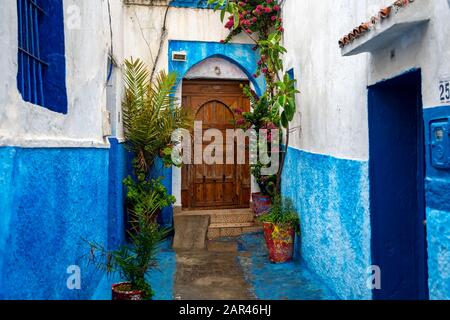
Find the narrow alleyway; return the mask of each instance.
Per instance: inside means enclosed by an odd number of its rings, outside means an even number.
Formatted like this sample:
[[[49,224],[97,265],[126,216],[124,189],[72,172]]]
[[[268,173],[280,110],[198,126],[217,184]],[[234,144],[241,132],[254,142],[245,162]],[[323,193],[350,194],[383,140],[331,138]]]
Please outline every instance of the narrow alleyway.
[[[334,295],[298,261],[278,265],[269,263],[262,233],[253,233],[234,238],[222,238],[209,246],[209,250],[201,251],[185,251],[176,253],[170,248],[171,243],[167,242],[165,247],[161,251],[159,256],[160,268],[150,275],[150,281],[156,293],[155,300],[178,299],[182,300],[207,299],[227,299],[240,300],[253,299],[282,300],[310,300],[337,299]]]

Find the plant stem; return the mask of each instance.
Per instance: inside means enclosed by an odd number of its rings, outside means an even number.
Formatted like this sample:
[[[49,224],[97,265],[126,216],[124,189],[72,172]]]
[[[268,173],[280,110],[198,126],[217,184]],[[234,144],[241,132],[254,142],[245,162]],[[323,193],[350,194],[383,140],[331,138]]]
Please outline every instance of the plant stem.
[[[284,167],[285,162],[285,158],[287,154],[289,145],[290,132],[289,125],[288,126],[286,129],[286,139],[284,151],[281,156],[281,159],[279,168],[277,176],[277,180],[276,187],[277,194],[281,194],[281,178]]]

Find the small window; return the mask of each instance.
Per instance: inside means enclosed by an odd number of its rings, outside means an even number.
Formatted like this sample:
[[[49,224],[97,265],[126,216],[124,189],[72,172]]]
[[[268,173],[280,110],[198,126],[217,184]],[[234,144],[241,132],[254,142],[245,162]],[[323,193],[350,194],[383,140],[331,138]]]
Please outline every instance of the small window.
[[[17,83],[18,89],[25,101],[47,108],[53,111],[65,114],[67,113],[66,72],[65,61],[64,27],[63,0],[17,0],[18,24],[18,66]]]

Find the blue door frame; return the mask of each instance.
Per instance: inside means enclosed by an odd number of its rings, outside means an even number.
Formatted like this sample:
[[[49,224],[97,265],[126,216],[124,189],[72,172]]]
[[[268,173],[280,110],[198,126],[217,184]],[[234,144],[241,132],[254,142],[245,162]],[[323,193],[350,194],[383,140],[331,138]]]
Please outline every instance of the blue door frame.
[[[425,159],[423,117],[421,89],[421,70],[414,70],[400,76],[369,87],[369,140],[370,158],[369,162],[370,180],[371,225],[372,233],[371,243],[372,263],[381,268],[381,290],[373,290],[373,298],[379,300],[391,300],[428,299],[425,212],[424,180],[425,174]]]

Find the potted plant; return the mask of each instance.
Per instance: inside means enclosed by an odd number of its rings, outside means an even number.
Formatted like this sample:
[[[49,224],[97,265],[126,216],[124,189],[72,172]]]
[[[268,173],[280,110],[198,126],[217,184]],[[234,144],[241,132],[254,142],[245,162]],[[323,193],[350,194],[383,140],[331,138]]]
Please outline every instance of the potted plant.
[[[282,198],[277,195],[268,213],[262,216],[260,216],[258,220],[263,223],[264,232],[264,236],[269,253],[269,258],[272,263],[284,263],[292,260],[294,251],[295,235],[300,233],[300,223],[298,215],[290,199]]]
[[[152,298],[154,294],[150,284],[145,278],[151,270],[157,267],[157,253],[159,246],[169,234],[170,229],[160,227],[154,220],[154,216],[160,208],[160,197],[157,192],[153,191],[148,198],[150,211],[146,211],[140,210],[133,213],[134,220],[132,221],[139,231],[135,232],[128,231],[129,242],[115,250],[107,250],[101,245],[91,243],[90,261],[96,265],[99,269],[104,270],[109,274],[114,273],[119,273],[124,282],[117,283],[112,286],[112,300],[148,300]]]

